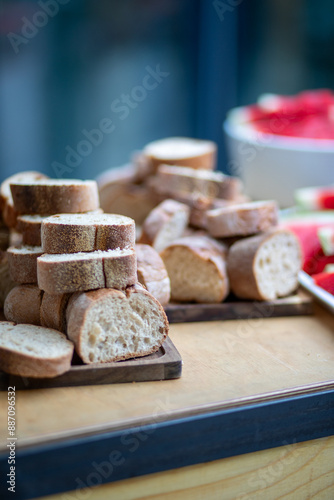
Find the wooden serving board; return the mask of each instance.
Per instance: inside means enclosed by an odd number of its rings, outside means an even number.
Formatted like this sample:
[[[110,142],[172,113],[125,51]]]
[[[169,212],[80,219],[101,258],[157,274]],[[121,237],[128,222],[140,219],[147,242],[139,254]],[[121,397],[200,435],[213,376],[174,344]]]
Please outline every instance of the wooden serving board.
[[[157,352],[144,357],[118,362],[88,365],[80,364],[73,364],[70,370],[64,374],[54,378],[46,379],[28,378],[6,374],[0,371],[0,391],[8,390],[8,386],[15,386],[16,390],[47,388],[74,386],[97,385],[132,382],[154,381],[180,378],[182,369],[182,358],[169,337]]]
[[[241,300],[231,296],[224,302],[216,304],[171,303],[164,307],[170,323],[178,323],[208,321],[242,319],[269,318],[287,316],[293,316],[313,314],[313,302],[311,297],[300,289],[297,293],[291,296],[270,301],[251,301]]]

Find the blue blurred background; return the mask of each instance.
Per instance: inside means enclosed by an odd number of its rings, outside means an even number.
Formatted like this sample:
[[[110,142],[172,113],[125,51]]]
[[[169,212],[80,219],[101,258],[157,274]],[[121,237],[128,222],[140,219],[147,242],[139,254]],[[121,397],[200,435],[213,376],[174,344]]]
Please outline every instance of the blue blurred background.
[[[225,172],[227,162],[222,126],[227,110],[234,106],[251,103],[263,92],[293,94],[304,89],[322,87],[334,88],[334,3],[330,0],[208,0],[42,0],[30,1],[2,0],[0,7],[1,59],[0,68],[0,180],[18,171],[31,169],[41,171],[53,177],[93,178],[106,169],[127,162],[132,152],[141,148],[150,141],[167,136],[178,135],[212,139],[219,145],[219,168]]]

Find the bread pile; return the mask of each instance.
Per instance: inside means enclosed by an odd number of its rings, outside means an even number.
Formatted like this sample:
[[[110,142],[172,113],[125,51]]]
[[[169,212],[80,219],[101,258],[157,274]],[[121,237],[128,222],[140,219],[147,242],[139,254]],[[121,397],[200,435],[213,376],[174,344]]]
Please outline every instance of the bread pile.
[[[84,363],[103,363],[143,356],[158,350],[168,334],[168,322],[162,306],[138,281],[135,245],[135,222],[130,218],[122,215],[104,214],[100,208],[96,181],[60,180],[48,179],[32,172],[12,177],[10,181],[10,195],[2,196],[2,205],[12,216],[6,220],[21,234],[21,245],[7,248],[9,274],[16,285],[7,295],[4,304],[4,312],[7,322],[0,322],[0,368],[14,374],[30,377],[54,377],[70,369],[74,347]],[[169,279],[164,275],[161,291],[165,298],[168,291]],[[153,288],[158,286],[154,279],[147,279]]]
[[[216,303],[226,299],[231,290],[235,296],[245,299],[269,300],[288,295],[298,287],[298,275],[301,265],[301,251],[297,240],[292,233],[278,228],[278,205],[273,200],[253,202],[243,195],[241,180],[216,171],[216,145],[212,142],[185,138],[173,137],[150,143],[134,156],[131,164],[107,171],[98,178],[102,209],[106,212],[125,213],[135,218],[143,226],[138,241],[148,253],[148,244],[162,257],[171,285],[171,300],[183,302]],[[155,270],[155,280],[159,276]]]

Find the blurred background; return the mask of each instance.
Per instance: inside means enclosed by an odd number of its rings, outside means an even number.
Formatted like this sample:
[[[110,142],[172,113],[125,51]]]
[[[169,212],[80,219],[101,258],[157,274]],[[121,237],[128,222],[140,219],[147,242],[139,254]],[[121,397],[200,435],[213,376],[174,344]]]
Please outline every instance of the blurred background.
[[[210,139],[219,143],[219,169],[226,171],[227,160],[222,127],[227,110],[235,106],[253,103],[262,92],[293,94],[304,89],[323,87],[334,89],[334,3],[330,0],[208,0],[38,0],[34,1],[2,0],[0,6],[1,61],[0,66],[0,180],[18,171],[31,169],[41,171],[53,177],[93,178],[108,168],[126,163],[133,152],[153,140],[168,136],[179,135]]]

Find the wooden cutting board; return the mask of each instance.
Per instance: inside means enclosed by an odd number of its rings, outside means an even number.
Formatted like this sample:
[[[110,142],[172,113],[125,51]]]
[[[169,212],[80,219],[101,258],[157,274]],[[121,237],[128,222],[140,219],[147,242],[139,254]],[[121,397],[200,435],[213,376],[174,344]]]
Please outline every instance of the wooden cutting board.
[[[276,317],[306,315],[313,314],[313,302],[311,297],[300,289],[297,293],[291,296],[270,301],[251,301],[241,300],[231,296],[224,302],[217,304],[209,304],[171,303],[164,307],[170,323],[178,323],[208,321],[262,318],[271,318]]]
[[[47,388],[73,386],[96,385],[132,382],[154,381],[180,378],[182,369],[182,358],[169,337],[167,339],[157,352],[147,356],[135,359],[110,363],[88,365],[80,364],[78,360],[74,361],[78,364],[73,364],[69,372],[57,377],[49,379],[38,379],[9,375],[0,371],[0,391],[7,390],[9,386],[15,386],[16,390]]]

